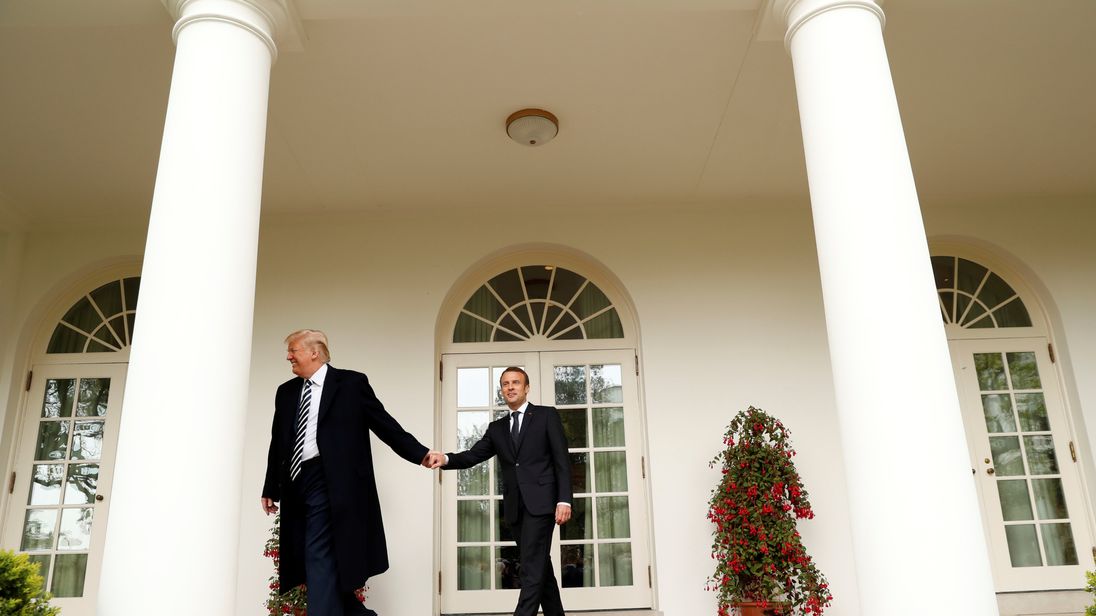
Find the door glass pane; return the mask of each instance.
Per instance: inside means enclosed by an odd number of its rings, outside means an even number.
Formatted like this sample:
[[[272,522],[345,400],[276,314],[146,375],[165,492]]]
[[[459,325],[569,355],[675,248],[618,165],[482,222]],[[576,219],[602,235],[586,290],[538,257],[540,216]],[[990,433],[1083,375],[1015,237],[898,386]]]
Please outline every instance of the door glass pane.
[[[1059,470],[1054,450],[1053,439],[1049,434],[1044,436],[1024,436],[1024,446],[1026,451],[1030,474],[1037,475],[1057,474]]]
[[[110,378],[82,378],[79,385],[79,397],[76,409],[76,415],[82,417],[94,416],[99,417],[105,416],[107,412],[110,384]]]
[[[590,475],[591,471],[588,461],[589,457],[589,453],[570,453],[572,485],[572,490],[574,494],[586,493],[590,492]]]
[[[983,412],[988,432],[993,433],[1016,432],[1016,424],[1011,404],[1011,397],[1007,394],[983,394],[982,398]]]
[[[974,358],[980,390],[985,391],[1003,390],[1007,388],[1007,383],[1001,353],[975,353]]]
[[[47,587],[46,583],[49,576],[51,555],[47,554],[41,554],[37,555],[28,555],[28,561],[38,565],[38,572],[42,577],[42,583],[39,590],[46,591]]]
[[[1042,561],[1036,535],[1035,525],[1009,525],[1005,528],[1012,567],[1042,566]]]
[[[486,432],[487,427],[490,421],[490,411],[461,411],[457,413],[457,446],[461,451],[471,448],[475,443],[479,441]]]
[[[62,510],[60,530],[56,549],[66,551],[87,550],[89,546],[92,526],[93,508],[67,508]]]
[[[479,464],[473,467],[458,470],[457,488],[457,492],[459,496],[487,495],[490,484],[489,466],[485,464]]]
[[[563,588],[594,587],[594,576],[593,555],[594,549],[592,544],[572,544],[570,545],[562,545],[560,557],[561,567],[560,581]]]
[[[457,368],[457,379],[458,407],[462,408],[475,407],[487,407],[491,391],[489,369],[485,368]]]
[[[627,496],[614,496],[597,498],[597,530],[599,539],[630,538],[629,502]]]
[[[572,540],[593,539],[593,523],[592,518],[593,514],[590,498],[585,497],[573,499],[572,506],[572,516],[569,522],[561,527],[560,540]]]
[[[595,452],[595,466],[596,488],[598,492],[623,492],[628,490],[626,459],[625,451],[613,451],[611,452]]]
[[[593,408],[593,423],[594,447],[625,447],[624,412],[623,407],[612,407],[608,408]]]
[[[79,597],[83,595],[84,583],[88,554],[60,554],[56,557],[51,590],[54,596],[59,598],[68,597]]]
[[[22,551],[47,550],[53,548],[53,538],[56,527],[58,510],[54,509],[30,509],[26,512],[20,549]]]
[[[69,426],[69,421],[42,421],[39,425],[38,437],[36,443],[35,460],[62,460],[66,457]]]
[[[1033,520],[1031,502],[1026,480],[1020,479],[1018,480],[1003,480],[997,482],[1003,519],[1007,521]]]
[[[65,505],[82,504],[93,504],[96,492],[99,472],[99,464],[71,464],[68,469],[65,493]]]
[[[629,586],[633,584],[631,549],[630,543],[598,544],[600,580],[600,586]]]
[[[56,505],[60,503],[61,485],[64,475],[64,464],[40,464],[33,467],[28,505]]]
[[[1007,358],[1013,389],[1037,389],[1041,388],[1041,384],[1036,363],[1036,358],[1034,352],[1016,352],[1012,353],[1007,353]]]
[[[1047,565],[1051,566],[1068,565],[1078,565],[1077,553],[1069,523],[1056,523],[1054,524],[1042,524],[1040,529],[1043,537],[1044,545],[1046,551]]]
[[[587,432],[587,411],[584,407],[579,409],[560,409],[558,411],[564,430],[564,434],[570,449],[587,447],[588,443]]]
[[[483,542],[490,541],[489,500],[462,500],[457,502],[457,512],[458,542]]]
[[[1043,393],[1020,393],[1015,395],[1016,405],[1019,415],[1021,429],[1026,432],[1051,431]]]
[[[76,379],[47,379],[41,417],[47,418],[66,417],[71,416],[75,391]]]
[[[621,371],[621,365],[617,364],[610,365],[590,365],[591,381],[591,396],[594,403],[623,403]]]
[[[995,468],[995,473],[999,476],[1024,475],[1024,469],[1018,437],[1012,436],[1010,437],[990,437],[991,450]]]
[[[496,576],[495,580],[497,589],[517,589],[521,587],[520,580],[520,558],[517,546],[501,546],[496,549]]]
[[[490,555],[491,549],[487,547],[457,547],[458,571],[458,590],[483,590],[490,589],[492,569]]]
[[[1069,518],[1062,482],[1060,478],[1050,479],[1032,479],[1032,485],[1039,519],[1045,520],[1052,519],[1065,519]]]
[[[96,460],[102,457],[102,450],[104,426],[104,421],[78,421],[74,423],[71,458],[77,460]]]
[[[584,404],[586,400],[586,366],[556,366],[554,370],[555,392],[555,404],[562,405]]]

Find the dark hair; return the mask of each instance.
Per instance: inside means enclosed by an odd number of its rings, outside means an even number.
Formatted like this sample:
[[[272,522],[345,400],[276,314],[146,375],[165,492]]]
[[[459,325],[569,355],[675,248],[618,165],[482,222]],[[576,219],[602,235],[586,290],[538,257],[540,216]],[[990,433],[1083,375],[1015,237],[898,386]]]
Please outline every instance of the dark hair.
[[[526,387],[530,385],[530,381],[529,376],[524,369],[520,367],[512,366],[504,369],[502,376],[510,372],[514,372],[522,374],[524,378]],[[501,374],[500,376],[500,384],[501,382]]]

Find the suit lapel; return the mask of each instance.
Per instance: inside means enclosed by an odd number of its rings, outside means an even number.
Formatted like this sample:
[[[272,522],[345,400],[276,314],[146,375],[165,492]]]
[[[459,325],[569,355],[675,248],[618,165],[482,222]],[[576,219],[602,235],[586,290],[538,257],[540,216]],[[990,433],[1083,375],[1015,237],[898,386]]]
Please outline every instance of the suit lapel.
[[[338,388],[340,379],[339,376],[339,371],[329,364],[327,372],[322,389],[317,421],[319,423],[323,421],[332,404]]]

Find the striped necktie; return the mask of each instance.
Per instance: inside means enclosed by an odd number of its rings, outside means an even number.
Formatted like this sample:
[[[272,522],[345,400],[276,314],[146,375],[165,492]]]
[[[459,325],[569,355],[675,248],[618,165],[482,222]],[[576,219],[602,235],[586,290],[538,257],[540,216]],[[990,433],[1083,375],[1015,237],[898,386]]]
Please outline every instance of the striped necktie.
[[[304,444],[306,431],[311,404],[311,380],[305,380],[302,397],[300,403],[297,416],[297,426],[295,442],[291,459],[290,472],[291,480],[296,480],[301,470]]]

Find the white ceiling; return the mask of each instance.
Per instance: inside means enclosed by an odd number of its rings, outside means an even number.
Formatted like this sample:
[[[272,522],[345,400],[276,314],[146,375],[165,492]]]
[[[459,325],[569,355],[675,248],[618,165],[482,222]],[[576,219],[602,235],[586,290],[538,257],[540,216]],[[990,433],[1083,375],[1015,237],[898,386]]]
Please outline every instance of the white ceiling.
[[[522,0],[297,0],[306,39],[301,52],[281,52],[272,77],[264,193],[264,212],[484,209],[517,203],[529,208],[731,206],[746,201],[802,200],[806,186],[791,65],[781,41],[755,36],[759,0],[561,0],[549,3]],[[922,203],[988,201],[1013,195],[1096,196],[1096,6],[1090,0],[887,0],[886,41]],[[9,0],[0,6],[0,219],[32,227],[145,219],[151,196],[172,65],[171,19],[161,4],[147,0]],[[529,105],[549,109],[560,118],[560,135],[545,147],[529,148],[509,142],[502,124],[509,113]]]

